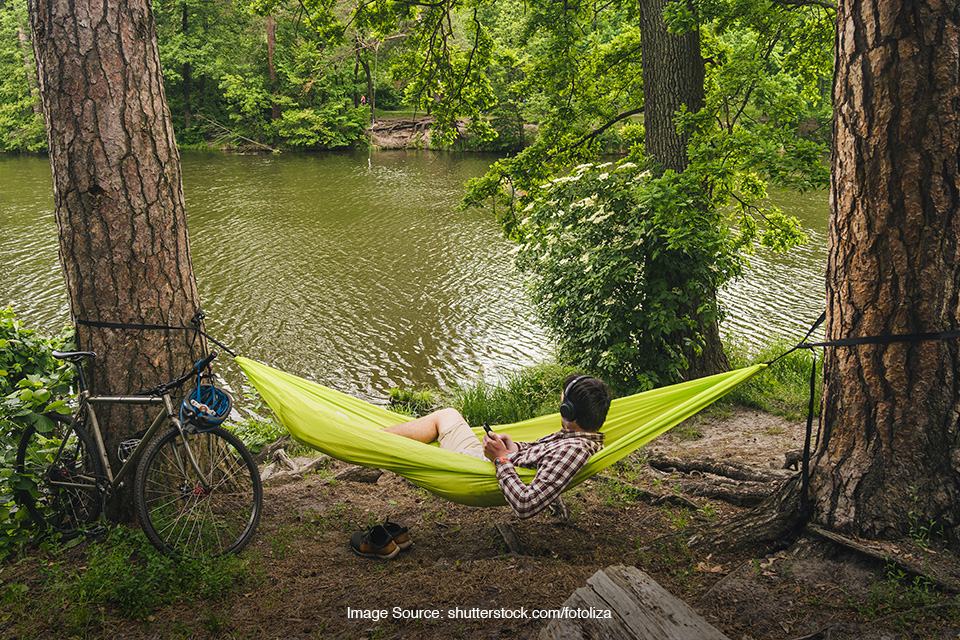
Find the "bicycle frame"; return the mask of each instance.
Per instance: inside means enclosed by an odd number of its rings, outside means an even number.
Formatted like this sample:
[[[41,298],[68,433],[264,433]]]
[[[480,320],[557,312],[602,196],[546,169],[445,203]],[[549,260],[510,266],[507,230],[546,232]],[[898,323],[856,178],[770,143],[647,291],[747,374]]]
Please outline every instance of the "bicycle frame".
[[[183,425],[175,412],[169,393],[158,396],[94,396],[84,390],[80,395],[80,402],[71,422],[68,432],[73,431],[81,415],[86,414],[89,421],[89,428],[95,440],[97,451],[105,469],[110,490],[115,490],[121,487],[124,479],[134,471],[142,453],[167,419],[173,422],[180,434],[190,465],[205,485],[209,487],[210,481],[200,467],[186,437]],[[103,440],[98,418],[94,409],[95,404],[146,405],[155,405],[162,404],[163,408],[156,415],[146,433],[128,459],[122,465],[115,478],[112,470]],[[64,487],[84,487],[89,486],[68,482],[53,482]],[[68,439],[64,438],[57,453],[58,458]],[[178,458],[176,463],[182,467],[184,462]]]

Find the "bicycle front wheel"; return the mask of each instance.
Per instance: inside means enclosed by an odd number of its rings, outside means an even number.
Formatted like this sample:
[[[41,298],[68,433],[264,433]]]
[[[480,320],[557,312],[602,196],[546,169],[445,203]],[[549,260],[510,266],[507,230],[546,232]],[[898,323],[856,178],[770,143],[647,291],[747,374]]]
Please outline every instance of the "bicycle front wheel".
[[[59,534],[63,540],[72,538],[98,519],[102,509],[102,501],[96,480],[103,475],[102,463],[92,438],[82,426],[78,425],[71,429],[69,423],[52,420],[53,426],[48,429],[31,425],[25,429],[19,444],[16,461],[17,487],[17,501],[26,508],[40,528]]]
[[[222,554],[239,552],[253,537],[259,520],[262,504],[262,486],[258,470],[249,452],[236,435],[221,427],[203,433],[186,434],[186,444],[178,429],[172,427],[154,440],[148,447],[138,467],[136,479],[136,505],[139,522],[147,537],[159,550],[170,555],[184,557],[218,556]],[[187,445],[194,457],[201,472],[200,476],[190,461]]]

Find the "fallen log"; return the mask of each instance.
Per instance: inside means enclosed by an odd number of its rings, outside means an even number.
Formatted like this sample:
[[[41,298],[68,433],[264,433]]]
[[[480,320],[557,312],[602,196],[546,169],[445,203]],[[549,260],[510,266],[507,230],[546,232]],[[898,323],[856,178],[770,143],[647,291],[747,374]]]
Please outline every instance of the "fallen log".
[[[565,601],[556,618],[552,619],[540,632],[538,640],[621,640],[625,638],[636,638],[664,640],[729,640],[725,635],[708,623],[688,605],[672,595],[647,575],[635,567],[613,566],[597,572],[587,581],[587,585],[578,589]]]

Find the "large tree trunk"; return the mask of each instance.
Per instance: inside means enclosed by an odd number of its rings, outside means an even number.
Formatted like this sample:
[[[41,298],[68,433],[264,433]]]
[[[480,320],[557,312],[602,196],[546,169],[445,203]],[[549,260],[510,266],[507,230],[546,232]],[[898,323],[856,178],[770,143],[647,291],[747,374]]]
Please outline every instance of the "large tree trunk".
[[[684,107],[694,114],[705,105],[705,66],[700,49],[699,31],[695,29],[679,35],[669,33],[663,17],[664,10],[671,0],[644,0],[642,4],[642,44],[645,142],[647,159],[654,174],[658,175],[669,169],[681,174],[688,164],[687,146],[688,136],[677,133],[676,120],[677,112]]]
[[[663,17],[664,10],[671,0],[645,0],[642,4],[642,45],[645,143],[647,161],[654,175],[660,175],[669,170],[682,174],[688,164],[687,148],[689,135],[678,133],[676,122],[678,112],[685,108],[693,114],[703,108],[705,100],[705,66],[700,49],[699,31],[695,29],[679,35],[669,33]],[[689,363],[688,376],[692,378],[713,374],[730,369],[724,353],[717,322],[713,320],[703,320],[697,330],[703,341],[703,346],[699,353],[691,349],[686,354]],[[702,300],[692,300],[688,312],[691,317],[698,317]]]
[[[836,54],[834,137],[827,287],[827,338],[837,338],[939,331],[960,327],[960,166],[960,31],[957,1],[937,5],[911,0],[840,0]],[[895,536],[935,524],[956,537],[960,516],[960,394],[957,340],[827,348],[824,368],[823,433],[811,483],[814,520],[834,530],[873,538]]]
[[[153,16],[148,0],[29,0],[30,21],[49,145],[61,262],[67,286],[72,316],[75,320],[186,326],[200,305],[190,257],[178,154],[163,89]],[[88,378],[95,393],[132,393],[179,375],[200,352],[191,332],[100,329],[78,324],[78,347],[95,351],[99,356],[88,365]],[[139,428],[126,411],[103,413],[106,445],[113,464],[117,442]]]

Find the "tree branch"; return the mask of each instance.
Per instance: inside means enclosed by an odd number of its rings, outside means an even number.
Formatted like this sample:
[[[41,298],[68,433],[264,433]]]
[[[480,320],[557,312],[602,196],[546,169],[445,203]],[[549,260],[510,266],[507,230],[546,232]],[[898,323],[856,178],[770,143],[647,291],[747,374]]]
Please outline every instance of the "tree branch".
[[[643,107],[635,109],[618,114],[615,118],[581,138],[572,144],[566,147],[563,151],[567,151],[573,148],[578,147],[594,139],[618,122],[625,119],[644,112]]]

